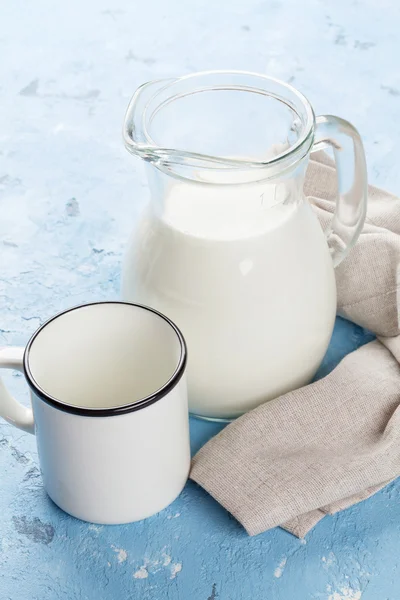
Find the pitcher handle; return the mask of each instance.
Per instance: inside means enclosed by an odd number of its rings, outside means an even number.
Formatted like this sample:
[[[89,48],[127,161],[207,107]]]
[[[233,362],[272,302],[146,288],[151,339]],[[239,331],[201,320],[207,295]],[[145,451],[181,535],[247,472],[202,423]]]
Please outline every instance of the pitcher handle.
[[[334,267],[340,264],[357,241],[363,227],[366,215],[367,205],[367,173],[364,149],[359,133],[350,123],[338,117],[330,115],[316,117],[315,141],[312,152],[329,147],[333,148],[336,166],[338,186],[338,194],[333,218],[325,234],[330,249]]]
[[[16,400],[8,391],[0,377],[0,416],[4,418],[8,423],[12,424],[22,430],[31,433],[35,433],[34,421],[32,409],[25,407]],[[17,370],[23,373],[23,360],[24,348],[14,347],[8,347],[4,348],[0,348],[0,368]]]

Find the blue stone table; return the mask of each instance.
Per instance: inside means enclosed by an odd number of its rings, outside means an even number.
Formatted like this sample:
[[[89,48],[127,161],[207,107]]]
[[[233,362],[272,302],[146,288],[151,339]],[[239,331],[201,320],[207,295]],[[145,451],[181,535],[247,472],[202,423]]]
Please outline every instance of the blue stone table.
[[[121,259],[130,230],[147,194],[141,167],[122,147],[120,132],[124,110],[136,86],[147,80],[214,68],[232,68],[263,72],[291,82],[307,95],[319,113],[337,113],[355,123],[366,142],[370,181],[400,194],[400,99],[399,42],[400,6],[397,0],[284,0],[178,1],[90,0],[65,2],[13,0],[0,2],[0,345],[23,345],[42,321],[63,308],[86,301],[118,298]],[[125,526],[97,526],[75,520],[59,510],[43,493],[34,438],[0,421],[0,600],[243,600],[400,600],[400,486],[397,481],[370,499],[336,516],[325,518],[302,542],[278,528],[252,538],[211,498],[191,482],[174,504],[150,520]],[[319,374],[326,374],[346,353],[372,338],[367,332],[338,319],[330,349]],[[194,452],[222,426],[191,420],[191,438]],[[28,392],[20,374],[7,372],[5,379],[15,395],[28,403]]]

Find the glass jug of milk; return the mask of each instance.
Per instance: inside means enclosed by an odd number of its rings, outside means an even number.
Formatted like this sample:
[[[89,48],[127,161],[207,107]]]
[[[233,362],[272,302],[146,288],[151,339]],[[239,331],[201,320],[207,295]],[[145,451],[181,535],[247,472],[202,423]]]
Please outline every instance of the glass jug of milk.
[[[366,214],[366,172],[364,152],[358,132],[348,122],[333,116],[316,117],[307,99],[290,85],[262,75],[232,71],[199,73],[177,79],[150,82],[138,88],[129,105],[124,124],[124,141],[128,150],[147,164],[151,199],[135,229],[123,264],[122,299],[149,305],[170,317],[181,328],[188,345],[188,373],[189,401],[191,413],[209,419],[232,419],[264,402],[311,381],[326,352],[333,329],[336,310],[336,291],[334,270],[357,240]],[[324,233],[302,190],[310,151],[329,147],[334,150],[338,175],[338,193],[336,212],[328,229]]]

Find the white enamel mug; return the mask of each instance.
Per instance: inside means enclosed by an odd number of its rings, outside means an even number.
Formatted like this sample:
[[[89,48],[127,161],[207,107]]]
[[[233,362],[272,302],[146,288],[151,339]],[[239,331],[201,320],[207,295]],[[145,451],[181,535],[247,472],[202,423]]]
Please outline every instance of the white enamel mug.
[[[45,488],[51,499],[66,512],[82,520],[105,524],[117,524],[135,521],[151,516],[169,505],[180,493],[186,482],[190,465],[187,396],[185,374],[187,353],[184,339],[178,328],[165,316],[147,307],[121,302],[101,302],[79,306],[58,314],[45,323],[34,333],[26,348],[4,348],[0,350],[0,367],[19,370],[23,373],[31,390],[32,410],[22,406],[9,394],[0,379],[0,415],[19,428],[36,434],[40,464]]]

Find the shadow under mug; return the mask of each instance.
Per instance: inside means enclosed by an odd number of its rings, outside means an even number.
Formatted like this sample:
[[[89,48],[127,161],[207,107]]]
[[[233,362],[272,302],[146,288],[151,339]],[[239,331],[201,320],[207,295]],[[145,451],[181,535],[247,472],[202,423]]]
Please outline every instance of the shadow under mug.
[[[164,315],[144,306],[120,302],[100,302],[71,308],[51,318],[36,331],[24,349],[18,348],[0,348],[0,367],[19,370],[23,373],[31,390],[32,410],[21,405],[11,396],[0,379],[0,415],[9,422],[26,431],[36,434],[40,464],[45,488],[51,499],[66,512],[82,520],[105,524],[117,524],[135,521],[151,516],[167,506],[179,495],[186,482],[190,465],[187,395],[185,373],[187,353],[184,339],[178,328]]]

